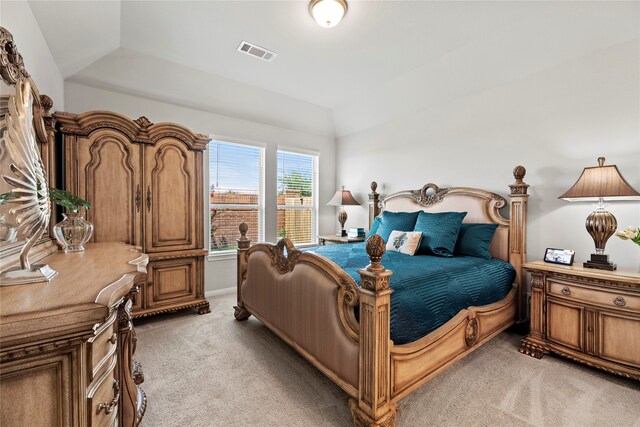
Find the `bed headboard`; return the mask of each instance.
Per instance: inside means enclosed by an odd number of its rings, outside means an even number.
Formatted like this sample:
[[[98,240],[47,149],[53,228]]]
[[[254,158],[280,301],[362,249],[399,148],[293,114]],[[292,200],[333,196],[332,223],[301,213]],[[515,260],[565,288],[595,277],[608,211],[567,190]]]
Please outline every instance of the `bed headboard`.
[[[516,270],[517,275],[516,282],[521,285],[523,275],[521,266],[526,262],[526,218],[527,192],[528,186],[523,180],[527,170],[522,166],[517,166],[513,171],[515,182],[510,185],[510,195],[509,200],[495,193],[486,190],[464,187],[441,188],[432,183],[427,184],[418,190],[407,190],[394,193],[383,198],[380,204],[374,203],[374,216],[378,215],[382,210],[401,212],[427,211],[432,212],[463,211],[468,212],[463,223],[494,223],[498,226],[490,247],[490,252],[493,257],[501,259],[511,263]],[[519,318],[523,319],[526,300],[526,292],[520,292],[519,301]],[[500,208],[504,207],[509,203],[510,214],[508,220],[500,212]],[[520,290],[525,287],[519,286]]]
[[[501,215],[499,209],[506,206],[506,199],[494,193],[479,189],[462,187],[440,188],[432,182],[424,186],[419,190],[410,190],[393,193],[383,199],[383,209],[388,211],[401,212],[427,211],[434,212],[464,211],[468,212],[464,219],[463,223],[492,223],[499,224],[490,248],[490,252],[493,257],[508,261],[508,243],[509,221]]]

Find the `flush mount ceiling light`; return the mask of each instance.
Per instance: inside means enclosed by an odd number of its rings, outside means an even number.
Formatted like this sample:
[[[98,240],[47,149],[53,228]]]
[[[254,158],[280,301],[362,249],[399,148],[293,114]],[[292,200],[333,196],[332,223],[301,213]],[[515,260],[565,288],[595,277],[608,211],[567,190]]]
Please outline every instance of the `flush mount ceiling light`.
[[[309,7],[309,12],[317,23],[324,28],[332,28],[338,24],[346,13],[348,8],[347,4],[345,0],[311,0]]]

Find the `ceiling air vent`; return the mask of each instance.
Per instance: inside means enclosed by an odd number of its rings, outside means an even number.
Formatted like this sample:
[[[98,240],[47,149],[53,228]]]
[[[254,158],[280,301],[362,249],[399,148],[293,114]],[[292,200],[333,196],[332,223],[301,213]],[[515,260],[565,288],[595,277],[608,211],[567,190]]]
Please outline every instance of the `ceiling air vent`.
[[[270,62],[277,56],[277,54],[264,48],[258,46],[247,42],[243,40],[237,50],[248,55]]]

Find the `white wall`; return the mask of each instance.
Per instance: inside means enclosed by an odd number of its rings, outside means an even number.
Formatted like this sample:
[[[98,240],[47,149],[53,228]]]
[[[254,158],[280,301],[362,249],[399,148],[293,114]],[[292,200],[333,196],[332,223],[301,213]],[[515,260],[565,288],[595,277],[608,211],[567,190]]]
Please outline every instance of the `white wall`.
[[[153,122],[169,121],[178,123],[204,134],[213,134],[239,142],[248,141],[264,144],[266,148],[266,165],[265,188],[275,195],[277,183],[276,168],[276,153],[278,146],[293,149],[311,150],[319,153],[319,176],[320,190],[319,229],[320,233],[332,232],[336,228],[335,210],[325,205],[335,191],[335,142],[333,138],[272,126],[208,112],[174,105],[149,99],[67,82],[65,88],[66,111],[77,113],[100,109],[115,111],[133,118],[143,115]],[[206,291],[212,291],[234,287],[236,278],[236,262],[235,258],[206,262],[205,283]],[[265,237],[267,241],[276,241],[276,197],[265,197]]]
[[[54,109],[64,109],[64,80],[56,64],[29,5],[26,1],[0,1],[0,25],[12,33],[16,45],[24,60],[26,70],[30,73],[41,94],[45,94],[51,97],[54,102]]]
[[[461,97],[445,100],[421,110],[415,110],[398,118],[390,114],[365,130],[339,137],[337,147],[337,183],[347,185],[363,200],[370,180],[377,180],[386,194],[404,189],[417,189],[429,181],[444,186],[468,186],[484,188],[507,196],[513,167],[522,163],[527,169],[526,183],[530,184],[527,232],[527,250],[529,260],[540,259],[546,246],[576,249],[576,261],[583,262],[594,250],[594,244],[584,227],[584,220],[592,209],[590,204],[565,202],[557,198],[575,182],[585,166],[596,166],[596,157],[605,156],[608,164],[616,164],[623,175],[636,190],[640,190],[640,41],[636,39],[600,50],[522,78]],[[638,269],[640,265],[640,247],[612,236],[607,245],[607,251],[620,268]],[[421,82],[418,77],[403,82],[416,90],[402,89],[407,96],[401,100],[367,96],[367,105],[384,105],[385,110],[402,110],[406,104],[424,105],[411,97],[426,95],[420,90]],[[617,217],[619,226],[640,225],[640,202],[611,203],[609,209]],[[355,222],[364,223],[367,217],[366,208],[354,208],[348,212]]]

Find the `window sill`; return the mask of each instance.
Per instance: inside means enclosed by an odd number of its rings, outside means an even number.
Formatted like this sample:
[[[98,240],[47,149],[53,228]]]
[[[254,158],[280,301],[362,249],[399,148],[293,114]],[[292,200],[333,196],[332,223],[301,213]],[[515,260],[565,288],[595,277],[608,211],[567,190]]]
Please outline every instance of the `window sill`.
[[[237,251],[235,250],[228,250],[226,251],[214,252],[210,252],[206,259],[210,262],[211,262],[227,260],[235,260],[237,257]]]
[[[311,243],[299,244],[295,244],[295,247],[298,248],[305,248],[317,246],[320,244],[316,242],[317,243]]]

